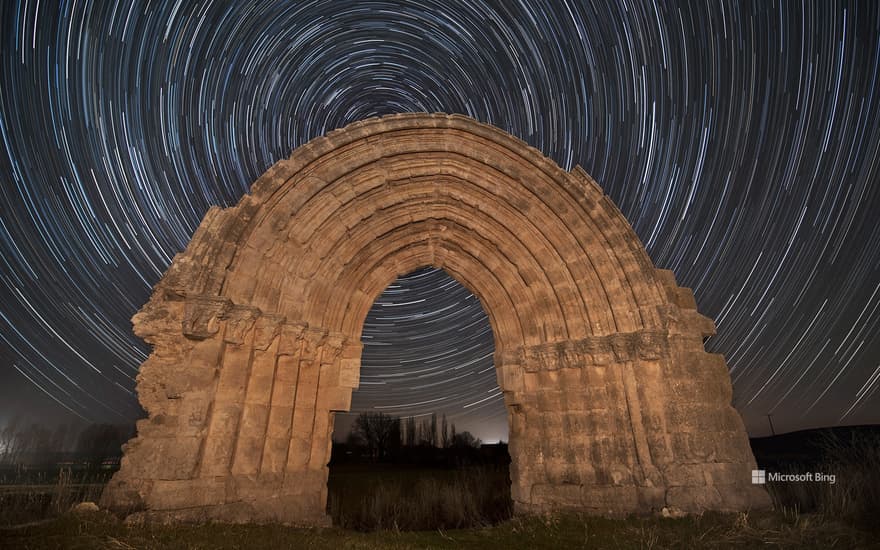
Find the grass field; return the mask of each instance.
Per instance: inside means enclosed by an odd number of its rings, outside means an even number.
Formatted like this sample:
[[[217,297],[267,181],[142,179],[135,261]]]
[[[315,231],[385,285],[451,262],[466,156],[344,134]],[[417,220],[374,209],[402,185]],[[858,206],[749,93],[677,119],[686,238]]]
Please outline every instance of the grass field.
[[[366,533],[340,529],[299,529],[273,525],[260,526],[211,524],[195,526],[126,526],[107,513],[100,512],[86,515],[66,515],[45,524],[11,530],[0,530],[0,548],[32,549],[43,548],[88,549],[214,549],[365,549],[369,548],[418,549],[486,548],[493,549],[636,548],[652,549],[671,548],[844,548],[877,548],[876,538],[845,525],[812,517],[771,513],[758,516],[746,514],[711,514],[679,519],[648,518],[616,520],[568,515],[545,518],[515,518],[491,527],[461,530],[403,531],[378,531]]]
[[[807,548],[880,548],[880,523],[876,518],[880,505],[880,437],[859,437],[849,441],[832,438],[824,442],[820,459],[808,465],[788,464],[789,471],[822,471],[836,474],[836,484],[767,482],[776,511],[732,514],[709,513],[677,519],[644,517],[615,520],[575,515],[524,518],[511,516],[508,471],[504,466],[477,466],[454,470],[416,468],[411,466],[342,465],[332,467],[328,485],[328,511],[334,522],[333,529],[300,529],[276,525],[127,525],[106,512],[75,514],[67,512],[74,503],[96,499],[101,487],[94,478],[57,476],[56,484],[0,485],[0,548],[130,549],[203,548],[353,549],[370,548],[493,548],[537,550],[547,548]]]
[[[0,493],[0,548],[30,549],[47,548],[82,549],[239,549],[262,548],[280,549],[453,548],[546,549],[571,548],[844,548],[880,548],[880,533],[854,524],[848,517],[798,511],[798,505],[780,504],[793,495],[769,488],[778,509],[773,512],[730,514],[709,513],[677,519],[646,517],[614,520],[576,515],[522,518],[510,516],[509,492],[496,493],[498,487],[508,488],[506,468],[478,467],[461,471],[355,466],[334,469],[329,480],[328,508],[336,526],[331,529],[306,529],[272,525],[151,525],[129,526],[107,512],[76,513],[64,512],[71,504],[96,494],[96,486],[69,486],[49,491],[46,485],[3,489]]]

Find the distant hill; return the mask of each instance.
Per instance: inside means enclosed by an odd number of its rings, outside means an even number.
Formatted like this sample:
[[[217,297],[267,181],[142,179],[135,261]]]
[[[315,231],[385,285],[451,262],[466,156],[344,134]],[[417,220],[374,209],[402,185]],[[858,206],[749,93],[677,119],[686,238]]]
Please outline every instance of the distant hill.
[[[880,445],[880,425],[864,425],[823,428],[798,431],[773,436],[750,439],[750,443],[758,465],[763,467],[795,463],[807,465],[819,463],[832,453],[837,460],[849,454],[856,455],[859,449],[869,445],[876,446]]]

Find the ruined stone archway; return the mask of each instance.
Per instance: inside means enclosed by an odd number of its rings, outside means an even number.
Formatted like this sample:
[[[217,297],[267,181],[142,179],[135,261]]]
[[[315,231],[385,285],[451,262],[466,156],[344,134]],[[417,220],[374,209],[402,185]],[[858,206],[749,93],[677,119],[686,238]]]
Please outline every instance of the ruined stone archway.
[[[462,116],[409,114],[362,121],[309,142],[269,169],[234,208],[210,209],[185,252],[177,255],[147,304],[133,319],[135,333],[154,347],[138,376],[138,397],[150,417],[138,423],[138,436],[126,446],[122,465],[103,495],[104,504],[118,509],[141,510],[157,518],[325,524],[326,482],[334,412],[347,410],[359,377],[361,323],[377,295],[396,277],[423,266],[442,267],[477,295],[488,313],[495,338],[495,363],[509,417],[512,493],[517,513],[572,509],[604,514],[623,514],[672,507],[685,511],[736,510],[769,505],[765,491],[751,485],[750,470],[755,466],[742,421],[731,404],[731,384],[723,356],[705,353],[702,339],[714,333],[714,322],[698,313],[691,290],[678,287],[671,272],[655,268],[627,221],[595,182],[579,167],[567,173],[532,147],[499,130]]]

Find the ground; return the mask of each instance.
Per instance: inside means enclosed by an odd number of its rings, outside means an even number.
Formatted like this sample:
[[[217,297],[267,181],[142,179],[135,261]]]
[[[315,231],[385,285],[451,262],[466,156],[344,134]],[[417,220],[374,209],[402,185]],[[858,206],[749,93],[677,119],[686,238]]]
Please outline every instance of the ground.
[[[709,514],[681,519],[643,518],[616,520],[570,515],[541,518],[516,518],[492,527],[462,530],[410,532],[385,531],[362,533],[339,529],[300,529],[275,525],[233,525],[213,524],[194,526],[127,526],[105,512],[78,515],[70,514],[45,523],[22,528],[0,530],[0,548],[32,549],[53,548],[76,549],[234,549],[257,548],[288,549],[431,549],[473,548],[526,549],[530,550],[569,548],[823,548],[880,548],[877,537],[845,525],[811,516],[771,513],[758,516],[746,514]]]

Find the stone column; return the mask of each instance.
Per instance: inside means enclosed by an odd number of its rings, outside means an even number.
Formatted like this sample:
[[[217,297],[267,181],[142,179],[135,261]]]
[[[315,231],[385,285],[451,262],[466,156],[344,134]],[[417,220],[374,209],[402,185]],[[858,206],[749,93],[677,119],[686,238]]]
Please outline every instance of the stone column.
[[[292,422],[300,365],[299,365],[303,344],[304,324],[285,324],[281,326],[276,373],[273,386],[267,431],[261,468],[261,472],[280,474],[285,471],[292,434]]]
[[[283,318],[276,316],[261,316],[256,322],[253,341],[253,355],[250,374],[245,391],[244,404],[231,473],[238,475],[255,475],[261,471],[261,466],[268,433],[268,423],[278,362],[279,341],[278,336]]]
[[[285,472],[302,472],[308,465],[311,452],[312,436],[314,425],[317,404],[321,346],[326,336],[324,331],[307,328],[304,333],[299,366],[299,370],[292,422],[292,436]]]
[[[224,340],[226,343],[210,417],[210,421],[201,462],[198,469],[198,477],[211,478],[229,474],[240,429],[239,425],[244,407],[245,393],[250,376],[254,354],[253,345],[254,334],[252,329],[260,312],[255,308],[237,306],[229,310]]]

